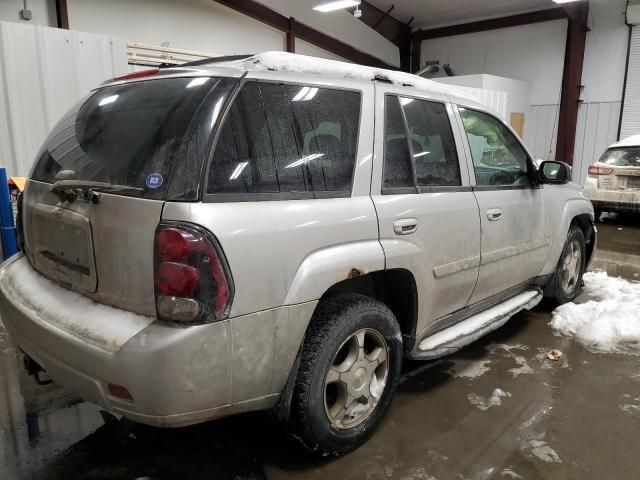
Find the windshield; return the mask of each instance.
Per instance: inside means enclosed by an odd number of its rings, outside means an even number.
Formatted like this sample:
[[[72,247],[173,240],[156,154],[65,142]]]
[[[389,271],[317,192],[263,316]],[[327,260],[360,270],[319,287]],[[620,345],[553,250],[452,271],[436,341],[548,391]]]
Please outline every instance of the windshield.
[[[599,161],[609,165],[618,166],[629,166],[640,167],[640,147],[626,147],[622,148],[609,149],[605,152]]]
[[[208,77],[160,79],[106,87],[95,92],[83,103],[70,111],[56,126],[43,146],[31,176],[36,180],[52,183],[62,179],[105,183],[135,188],[120,193],[148,198],[164,198],[172,165],[196,111],[207,95],[218,84],[218,79]]]

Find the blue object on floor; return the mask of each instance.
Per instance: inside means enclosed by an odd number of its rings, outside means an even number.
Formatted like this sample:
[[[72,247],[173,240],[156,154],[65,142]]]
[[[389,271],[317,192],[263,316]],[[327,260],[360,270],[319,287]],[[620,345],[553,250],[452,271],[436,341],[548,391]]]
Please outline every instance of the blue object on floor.
[[[4,259],[8,258],[18,252],[16,231],[11,203],[7,177],[5,168],[0,168],[0,238],[2,242],[2,251]]]

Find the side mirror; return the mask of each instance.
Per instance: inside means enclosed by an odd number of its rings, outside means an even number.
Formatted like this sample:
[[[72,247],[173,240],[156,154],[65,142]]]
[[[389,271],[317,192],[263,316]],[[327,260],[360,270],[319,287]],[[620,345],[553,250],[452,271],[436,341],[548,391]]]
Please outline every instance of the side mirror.
[[[567,164],[563,162],[551,161],[543,161],[538,168],[539,181],[542,183],[553,184],[565,184],[571,181],[571,167]]]

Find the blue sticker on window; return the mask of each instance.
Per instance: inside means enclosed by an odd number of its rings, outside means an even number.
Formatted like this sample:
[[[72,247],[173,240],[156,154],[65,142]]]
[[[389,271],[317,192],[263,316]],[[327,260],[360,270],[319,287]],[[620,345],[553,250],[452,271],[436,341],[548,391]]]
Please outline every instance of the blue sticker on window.
[[[153,174],[149,174],[146,178],[146,184],[147,188],[154,189],[161,187],[163,183],[163,178],[161,174],[157,173],[151,173]]]

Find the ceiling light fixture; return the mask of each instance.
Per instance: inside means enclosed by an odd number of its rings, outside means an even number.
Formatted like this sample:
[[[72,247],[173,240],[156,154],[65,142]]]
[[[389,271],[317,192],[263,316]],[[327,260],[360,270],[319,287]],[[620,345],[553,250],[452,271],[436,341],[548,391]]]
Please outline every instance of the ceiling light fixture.
[[[360,5],[361,1],[359,0],[336,0],[325,2],[313,7],[314,10],[325,13]]]
[[[578,1],[582,1],[580,0],[554,0],[552,1],[559,4],[575,2]]]

